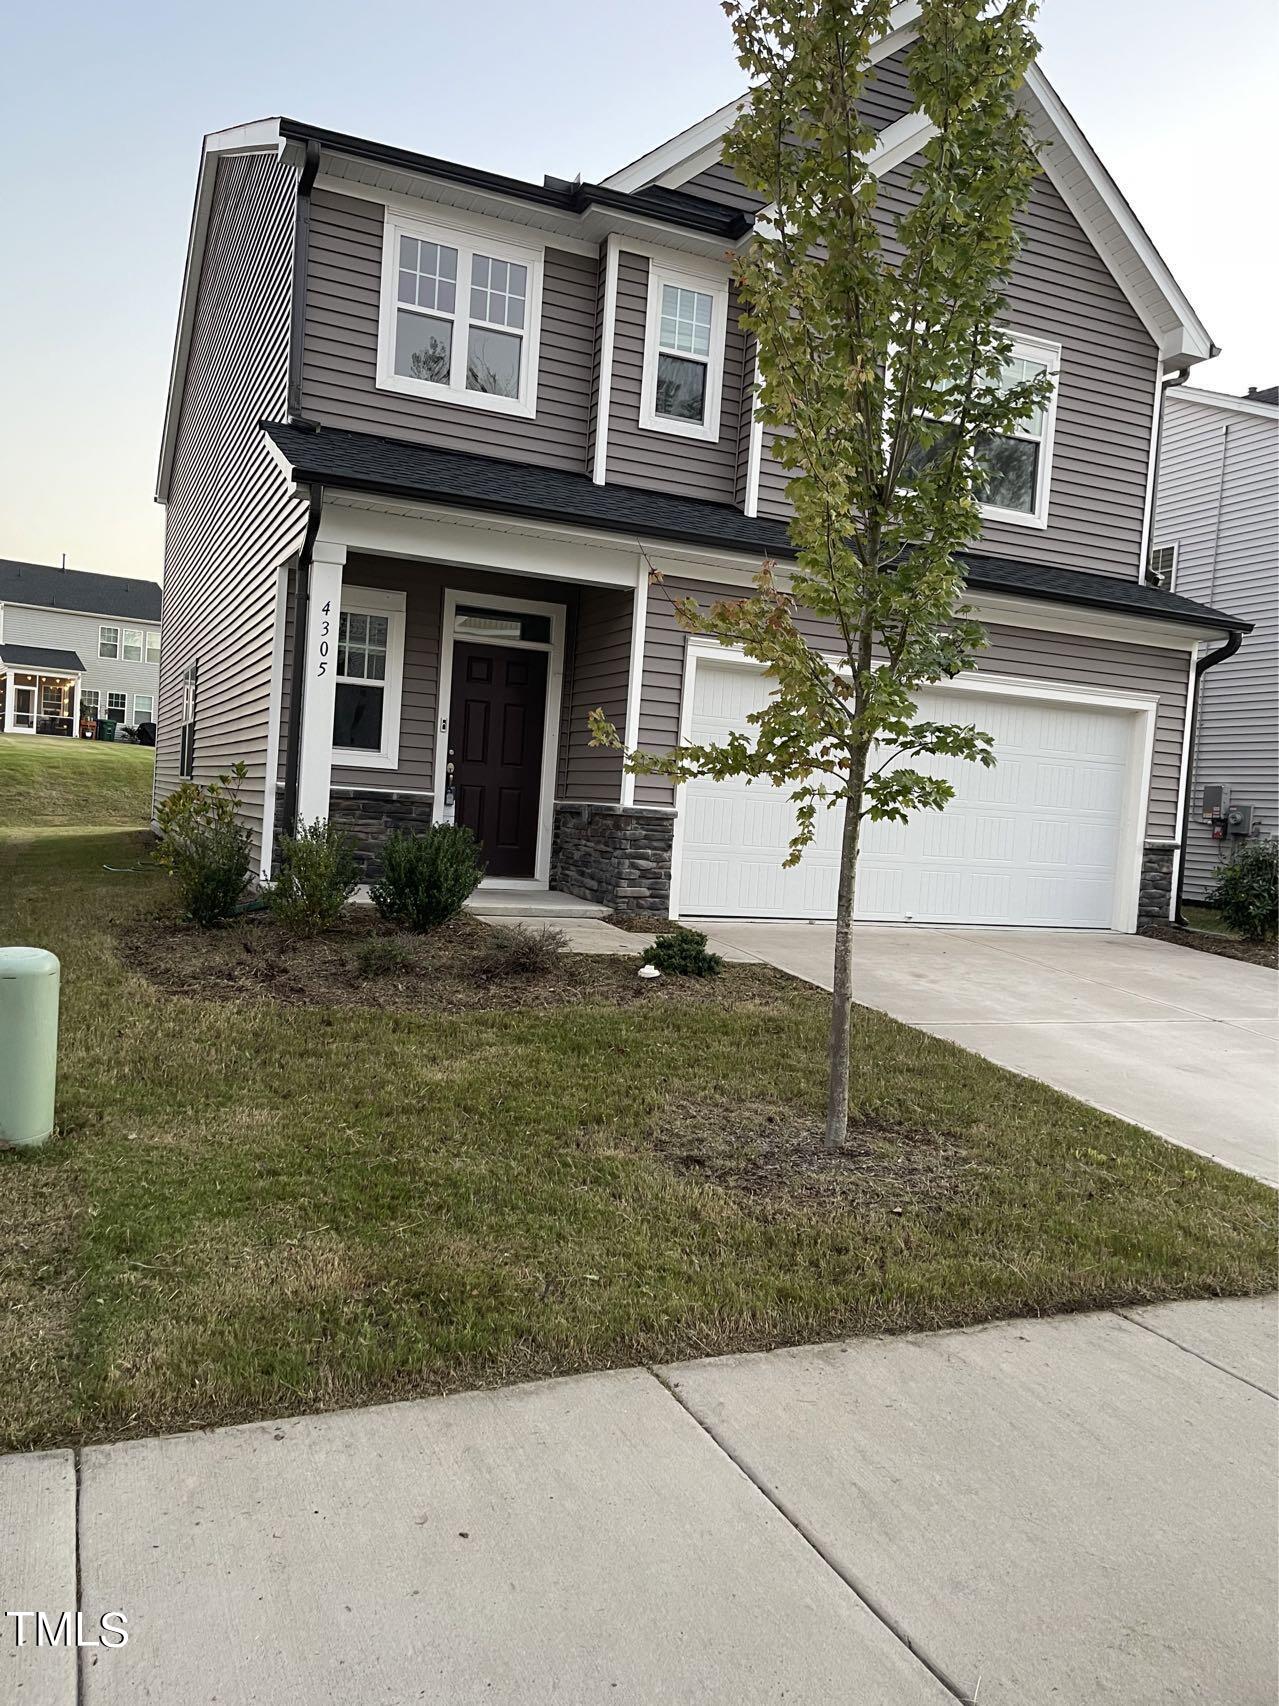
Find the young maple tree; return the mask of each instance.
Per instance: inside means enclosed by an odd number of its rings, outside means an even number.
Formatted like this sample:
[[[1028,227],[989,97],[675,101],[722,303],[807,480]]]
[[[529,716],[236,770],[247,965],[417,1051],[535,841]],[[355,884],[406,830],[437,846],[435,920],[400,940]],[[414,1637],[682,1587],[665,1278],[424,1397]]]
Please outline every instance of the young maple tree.
[[[905,821],[912,811],[945,806],[953,786],[910,760],[937,756],[994,764],[989,737],[974,727],[917,718],[918,691],[965,669],[985,635],[964,608],[961,551],[980,532],[980,499],[998,441],[1046,400],[1048,377],[1016,378],[1009,337],[1000,327],[1004,284],[1019,247],[1015,222],[1038,168],[1016,93],[1037,46],[1030,28],[1036,0],[923,0],[907,62],[913,105],[932,129],[916,159],[903,209],[887,218],[877,206],[876,135],[859,110],[872,71],[871,48],[890,31],[892,0],[725,0],[750,93],[724,143],[723,160],[768,202],[759,236],[732,261],[758,352],[758,412],[790,477],[792,564],[785,587],[770,562],[755,576],[755,594],[704,608],[678,599],[676,617],[689,633],[713,636],[766,666],[773,686],[767,704],[724,742],[625,756],[630,769],[673,779],[759,777],[788,790],[797,811],[788,864],[812,841],[819,810],[842,811],[826,1140],[833,1149],[847,1130],[854,910],[859,839],[864,819]],[[823,619],[836,640],[812,644],[796,623],[797,608]],[[592,738],[617,746],[617,731],[596,712]]]

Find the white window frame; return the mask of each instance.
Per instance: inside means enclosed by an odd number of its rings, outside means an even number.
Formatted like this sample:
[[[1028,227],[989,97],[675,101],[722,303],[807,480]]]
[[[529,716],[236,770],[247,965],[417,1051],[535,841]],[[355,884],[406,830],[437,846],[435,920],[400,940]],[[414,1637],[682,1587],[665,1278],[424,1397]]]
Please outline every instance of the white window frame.
[[[650,258],[639,423],[641,430],[706,442],[719,441],[730,283],[726,273],[701,271],[681,263],[669,263]],[[712,296],[710,352],[707,362],[706,419],[702,422],[679,422],[657,412],[656,403],[662,289],[667,284]],[[702,359],[667,351],[684,359]]]
[[[121,655],[123,630],[121,624],[99,624],[98,655],[100,659],[119,660]],[[107,632],[115,635],[114,641],[110,643],[114,649],[106,649],[108,643],[105,638]]]
[[[381,684],[384,691],[381,745],[378,750],[332,746],[332,764],[345,769],[370,769],[393,770],[398,769],[404,657],[406,593],[348,583],[343,585],[340,615],[362,614],[388,618],[386,676]],[[369,685],[367,678],[348,678],[335,673],[334,685]]]
[[[1040,446],[1034,508],[1030,511],[1012,510],[985,504],[980,505],[982,519],[1042,530],[1048,527],[1052,457],[1057,401],[1060,388],[1061,344],[1006,329],[1011,339],[1010,360],[1020,358],[1044,363],[1053,382],[1051,393],[1044,406],[1044,420]],[[991,435],[1029,439],[1029,434],[1017,430],[1010,434]]]
[[[119,690],[108,690],[106,696],[105,721],[116,721],[122,724],[126,723],[128,712],[128,694]],[[123,708],[117,713],[113,713],[111,703],[113,699],[123,700]]]
[[[130,626],[125,626],[121,629],[120,652],[120,661],[141,665],[145,660],[145,628]],[[136,644],[137,657],[128,657],[126,648]]]
[[[134,692],[133,697],[133,720],[135,724],[144,720],[154,721],[155,715],[155,694]],[[145,699],[150,702],[148,711],[144,715],[140,715],[138,704],[139,699]]]
[[[1154,559],[1157,554],[1164,551],[1171,551],[1172,557],[1167,579],[1161,589],[1168,592],[1175,592],[1179,565],[1179,540],[1164,543],[1152,544],[1148,552],[1147,570],[1153,572],[1155,567]]]
[[[544,260],[544,249],[516,246],[481,222],[471,225],[444,217],[428,221],[412,217],[387,207],[384,226],[377,370],[377,388],[435,401],[534,419],[536,409]],[[458,250],[457,302],[454,313],[422,310],[442,319],[451,319],[453,325],[452,368],[448,385],[418,379],[395,372],[395,345],[399,240],[403,236],[449,246]],[[519,394],[512,399],[466,389],[466,356],[471,324],[470,293],[473,256],[477,253],[527,268],[524,328],[490,328],[520,334],[523,343]]]
[[[100,717],[101,698],[101,689],[82,689],[80,695],[80,710],[82,716],[91,715],[95,721]],[[86,702],[92,699],[92,707]]]
[[[149,665],[159,664],[160,654],[160,634],[158,630],[147,629],[145,633],[143,661]],[[154,656],[151,655],[154,650]]]

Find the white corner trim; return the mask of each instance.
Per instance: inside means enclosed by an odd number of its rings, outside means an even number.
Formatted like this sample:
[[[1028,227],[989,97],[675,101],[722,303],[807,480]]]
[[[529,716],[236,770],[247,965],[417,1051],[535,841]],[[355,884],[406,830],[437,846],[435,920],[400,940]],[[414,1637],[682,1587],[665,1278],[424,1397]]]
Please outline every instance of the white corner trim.
[[[606,242],[604,294],[602,309],[603,317],[596,408],[596,426],[592,473],[593,484],[603,485],[606,481],[608,441],[614,359],[619,267],[621,239],[611,232]]]
[[[1191,647],[1189,656],[1179,782],[1174,833],[1177,842],[1173,859],[1171,892],[1168,918],[1174,918],[1181,870],[1186,853],[1184,832],[1186,827],[1185,811],[1194,759],[1191,747],[1195,703],[1196,671],[1200,646]]]
[[[1157,481],[1160,429],[1165,393],[1169,382],[1158,370],[1155,375],[1154,399],[1151,428],[1148,444],[1148,461],[1139,552],[1135,576],[1140,584],[1144,582],[1150,550],[1154,503]]]
[[[649,569],[642,556],[637,563],[633,603],[623,741],[627,754],[638,748],[642,701],[643,671],[646,636]],[[622,805],[633,805],[636,776],[623,765],[620,798]]]
[[[284,647],[287,612],[287,594],[291,559],[287,559],[277,567],[277,584],[273,627],[266,757],[265,766],[259,871],[260,880],[269,881],[272,874],[272,852],[274,843],[282,709]]]
[[[542,752],[542,767],[534,874],[531,879],[500,879],[500,887],[549,888],[555,788],[564,670],[567,610],[563,604],[506,597],[480,588],[446,588],[440,641],[439,688],[433,746],[433,820],[443,821],[449,740],[456,620],[458,603],[549,616],[551,628],[551,642],[492,642],[516,649],[539,650],[549,654]]]
[[[938,133],[937,126],[923,113],[917,110],[905,115],[879,132],[875,145],[867,156],[867,169],[877,178],[886,175],[899,165],[910,159]]]
[[[709,276],[704,270],[684,267],[679,260],[649,260],[639,419],[640,430],[715,444],[719,438],[729,300],[729,281],[721,268],[719,276]],[[662,290],[667,284],[712,297],[708,358],[706,363],[705,419],[699,422],[677,421],[656,412],[656,394]],[[690,355],[680,359],[701,360]]]

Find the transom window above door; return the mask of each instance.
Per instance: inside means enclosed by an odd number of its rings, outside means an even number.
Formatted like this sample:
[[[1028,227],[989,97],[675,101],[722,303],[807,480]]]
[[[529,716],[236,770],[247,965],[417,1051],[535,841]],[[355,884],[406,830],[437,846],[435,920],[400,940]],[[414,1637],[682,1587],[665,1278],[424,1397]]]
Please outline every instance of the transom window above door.
[[[378,386],[441,401],[526,415],[535,413],[542,254],[446,227],[434,228],[387,215],[378,368]]]
[[[726,280],[714,281],[667,270],[651,262],[640,424],[645,429],[711,440],[718,439],[728,293]]]

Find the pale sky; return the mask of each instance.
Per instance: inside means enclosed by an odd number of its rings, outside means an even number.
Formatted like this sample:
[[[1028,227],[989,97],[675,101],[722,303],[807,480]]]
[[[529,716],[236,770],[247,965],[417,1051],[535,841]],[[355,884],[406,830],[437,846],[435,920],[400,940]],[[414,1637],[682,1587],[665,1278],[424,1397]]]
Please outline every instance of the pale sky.
[[[538,181],[545,172],[596,180],[740,93],[726,22],[715,0],[487,0],[461,7],[379,0],[359,6],[318,0],[301,10],[230,0],[217,7],[69,2],[13,10],[4,35],[9,70],[0,124],[4,266],[0,267],[3,403],[0,409],[0,555],[159,579],[164,517],[151,495],[200,140],[206,131],[277,113]],[[1156,242],[1224,354],[1196,369],[1190,383],[1233,393],[1279,381],[1274,123],[1276,35],[1273,0],[1046,0],[1040,18],[1041,62]]]

